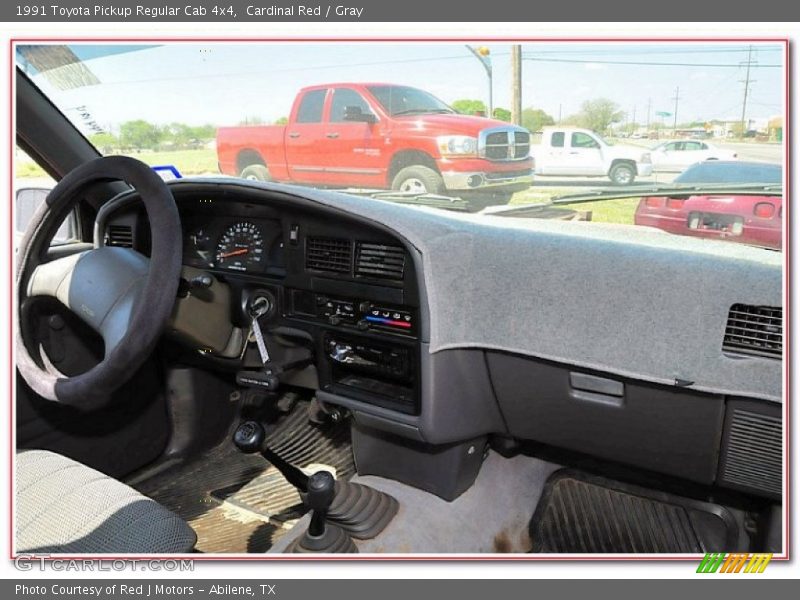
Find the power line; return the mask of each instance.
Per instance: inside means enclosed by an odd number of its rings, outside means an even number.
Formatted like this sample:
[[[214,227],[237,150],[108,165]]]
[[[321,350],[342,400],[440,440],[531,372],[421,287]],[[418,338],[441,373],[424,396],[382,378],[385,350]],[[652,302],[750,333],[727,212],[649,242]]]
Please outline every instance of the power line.
[[[591,60],[551,58],[539,58],[528,56],[523,56],[523,60],[538,62],[567,63],[597,64],[618,65],[653,66],[690,67],[725,68],[740,68],[742,63],[683,63],[673,62],[639,61],[603,60]],[[783,64],[761,64],[756,67],[767,68],[782,68]]]

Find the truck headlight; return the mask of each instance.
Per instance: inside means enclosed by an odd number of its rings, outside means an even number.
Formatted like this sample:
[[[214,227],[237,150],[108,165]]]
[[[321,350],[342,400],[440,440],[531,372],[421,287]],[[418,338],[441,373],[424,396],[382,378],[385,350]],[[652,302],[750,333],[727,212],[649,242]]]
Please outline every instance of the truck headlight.
[[[640,162],[645,163],[651,163],[651,154],[649,153],[643,153],[641,157],[641,158]]]
[[[444,156],[449,155],[464,156],[468,155],[475,156],[477,152],[477,138],[466,136],[441,136],[437,138],[437,142],[440,153]]]

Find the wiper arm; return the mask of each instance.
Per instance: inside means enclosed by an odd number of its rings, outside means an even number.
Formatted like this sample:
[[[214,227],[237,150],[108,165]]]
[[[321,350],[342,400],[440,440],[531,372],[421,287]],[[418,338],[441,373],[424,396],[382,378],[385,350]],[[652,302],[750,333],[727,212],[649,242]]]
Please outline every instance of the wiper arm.
[[[384,191],[356,190],[354,191],[348,190],[347,193],[403,204],[425,206],[463,212],[470,212],[469,207],[469,203],[461,198],[423,192]]]
[[[642,184],[630,186],[599,189],[579,193],[556,196],[551,200],[552,204],[568,204],[616,199],[637,198],[644,196],[699,195],[723,195],[728,194],[777,196],[783,194],[783,186],[779,183],[716,184],[712,183],[703,183],[701,184],[658,184],[652,185]]]
[[[408,109],[400,111],[393,113],[393,116],[398,116],[414,114],[453,114],[453,112],[447,109],[423,108],[415,108],[413,109]]]

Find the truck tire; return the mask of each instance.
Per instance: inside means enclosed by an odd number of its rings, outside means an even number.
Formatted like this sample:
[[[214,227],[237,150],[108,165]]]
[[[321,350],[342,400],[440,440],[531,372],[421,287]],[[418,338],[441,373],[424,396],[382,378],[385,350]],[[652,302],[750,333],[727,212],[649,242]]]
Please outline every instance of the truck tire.
[[[393,190],[408,192],[412,192],[436,194],[442,194],[445,190],[444,181],[440,174],[434,170],[428,167],[420,165],[413,165],[400,170],[394,178],[391,185]]]
[[[272,181],[268,170],[266,166],[257,164],[255,165],[250,165],[244,168],[240,173],[240,177],[244,179],[256,181]]]
[[[627,163],[619,163],[612,167],[609,173],[609,177],[612,182],[618,185],[629,185],[634,182],[636,175],[636,168]]]

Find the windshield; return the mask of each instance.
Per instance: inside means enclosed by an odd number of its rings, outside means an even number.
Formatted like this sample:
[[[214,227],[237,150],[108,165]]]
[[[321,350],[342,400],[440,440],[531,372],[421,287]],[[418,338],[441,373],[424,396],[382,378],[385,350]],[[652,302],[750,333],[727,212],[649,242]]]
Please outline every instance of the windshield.
[[[381,105],[387,113],[393,116],[413,114],[438,113],[451,113],[456,112],[434,96],[422,90],[403,86],[372,85],[367,88]]]
[[[330,189],[431,210],[472,213],[501,227],[525,219],[558,220],[577,228],[604,227],[606,223],[651,229],[653,234],[699,238],[715,244],[738,243],[781,251],[783,244],[782,189],[764,190],[761,197],[727,188],[724,198],[698,190],[688,197],[669,190],[670,184],[746,184],[782,182],[784,155],[784,46],[775,43],[681,42],[369,43],[335,42],[281,42],[16,44],[16,65],[104,155],[121,154],[136,157],[172,177],[229,177]],[[44,170],[17,159],[15,188],[41,187]],[[570,204],[557,199],[589,192],[594,196]],[[615,189],[635,190],[641,187],[641,195],[615,195]]]

